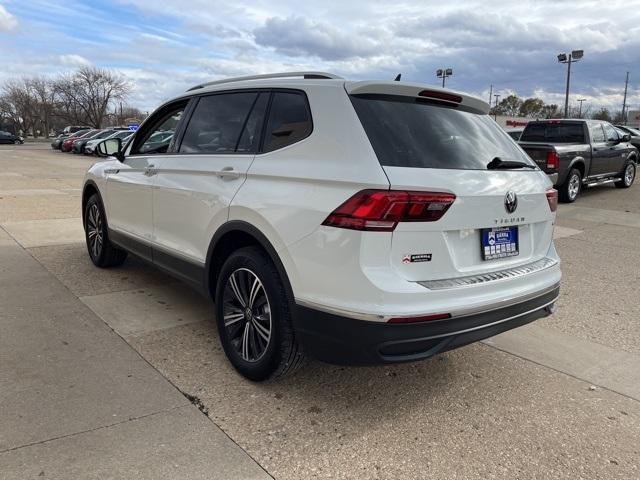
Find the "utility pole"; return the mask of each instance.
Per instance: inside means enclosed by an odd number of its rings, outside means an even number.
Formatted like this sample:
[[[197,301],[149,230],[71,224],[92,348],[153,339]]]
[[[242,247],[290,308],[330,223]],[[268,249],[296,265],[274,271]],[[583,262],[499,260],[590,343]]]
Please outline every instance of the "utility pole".
[[[494,112],[494,120],[498,121],[497,120],[497,111],[498,101],[501,95],[499,94],[494,94],[495,99]]]
[[[627,124],[626,107],[627,95],[629,76],[629,72],[626,72],[625,86],[622,110],[622,122],[625,126]]]
[[[582,105],[585,100],[586,102],[586,99],[582,98],[577,100],[579,103],[579,113],[578,118],[582,118]]]
[[[489,100],[489,106],[491,106],[492,100],[493,85],[491,83],[490,87]]]

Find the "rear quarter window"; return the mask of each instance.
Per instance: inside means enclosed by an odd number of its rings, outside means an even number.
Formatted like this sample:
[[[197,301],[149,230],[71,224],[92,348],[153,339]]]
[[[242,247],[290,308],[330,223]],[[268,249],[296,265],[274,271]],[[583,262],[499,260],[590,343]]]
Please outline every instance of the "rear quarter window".
[[[278,91],[273,94],[266,130],[263,149],[263,152],[268,152],[276,150],[300,141],[307,137],[311,134],[313,127],[311,116],[306,97],[302,92],[282,92]]]

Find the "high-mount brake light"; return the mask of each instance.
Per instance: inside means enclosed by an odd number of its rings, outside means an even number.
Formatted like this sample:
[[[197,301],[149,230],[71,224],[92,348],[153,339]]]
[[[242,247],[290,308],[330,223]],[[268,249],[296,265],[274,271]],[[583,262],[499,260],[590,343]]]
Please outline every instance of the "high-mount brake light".
[[[439,220],[446,212],[455,200],[456,196],[452,193],[438,192],[379,190],[370,189],[361,191],[355,194],[336,209],[325,219],[323,225],[356,230],[389,232],[394,230],[399,222],[431,222]]]
[[[462,97],[458,95],[440,91],[427,90],[423,90],[418,93],[418,96],[428,98],[447,101],[457,103],[462,103]]]

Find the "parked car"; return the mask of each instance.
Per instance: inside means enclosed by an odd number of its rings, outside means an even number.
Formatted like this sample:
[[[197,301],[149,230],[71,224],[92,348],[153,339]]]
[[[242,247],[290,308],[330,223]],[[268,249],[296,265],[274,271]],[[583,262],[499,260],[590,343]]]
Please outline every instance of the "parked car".
[[[4,131],[0,131],[0,144],[16,144],[16,145],[25,143],[24,142],[24,138],[23,137],[12,134],[10,132]]]
[[[80,135],[74,134],[63,140],[61,147],[61,152],[71,152],[73,144],[75,141],[86,138],[89,138],[101,130],[95,129],[90,129]]]
[[[612,182],[619,188],[628,188],[633,184],[636,173],[636,167],[639,157],[637,149],[629,143],[630,135],[619,135],[616,129],[609,122],[593,120],[570,119],[568,120],[542,120],[531,122],[526,126],[520,140],[520,145],[539,166],[549,175],[558,191],[560,200],[564,202],[572,202],[576,200],[582,187]]]
[[[510,136],[515,140],[518,141],[524,129],[524,127],[516,127],[514,128],[509,128],[505,129],[506,133]]]
[[[73,137],[77,137],[86,133],[91,129],[86,129],[84,130],[79,130],[72,134],[67,134],[61,133],[52,141],[51,145],[52,149],[57,150],[61,150],[63,144],[66,139]]]
[[[621,130],[630,135],[633,140],[633,137],[640,137],[640,130],[624,125],[615,125],[615,127]]]
[[[298,369],[306,354],[333,363],[370,364],[417,360],[482,339],[551,314],[559,294],[560,264],[552,239],[558,196],[547,177],[488,114],[489,105],[479,99],[445,89],[395,81],[346,81],[329,73],[311,72],[238,78],[199,85],[156,109],[123,149],[120,139],[107,139],[98,144],[100,155],[114,157],[95,164],[87,172],[82,196],[83,218],[89,257],[98,268],[122,265],[129,251],[183,279],[214,299],[219,338],[232,365],[250,380],[274,378]],[[157,132],[177,131],[163,148],[147,148]]]
[[[640,135],[632,135],[626,130],[628,129],[623,129],[616,126],[616,132],[617,130],[619,136],[622,137],[626,135],[630,136],[629,137],[629,143],[638,149],[640,148]]]
[[[105,138],[120,138],[124,145],[133,134],[133,132],[127,129],[125,130],[117,130],[112,132],[110,136]],[[97,144],[103,140],[102,138],[98,139],[92,139],[87,141],[84,148],[84,153],[87,155],[93,155],[95,152],[95,148]]]
[[[68,136],[81,130],[88,130],[92,128],[88,126],[66,126],[61,133]]]
[[[98,130],[97,132],[90,136],[78,139],[72,143],[72,147],[71,151],[75,154],[84,153],[86,143],[90,140],[94,140],[95,139],[100,140],[108,137],[116,131],[111,128],[106,128],[108,129]]]

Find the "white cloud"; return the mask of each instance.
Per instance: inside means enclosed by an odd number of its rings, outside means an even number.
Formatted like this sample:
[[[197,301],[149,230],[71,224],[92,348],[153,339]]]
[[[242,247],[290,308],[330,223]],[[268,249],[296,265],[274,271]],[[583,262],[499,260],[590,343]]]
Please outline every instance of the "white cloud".
[[[92,63],[89,60],[80,55],[74,54],[63,54],[58,57],[59,62],[63,65],[73,67],[77,67],[89,65]]]
[[[630,103],[640,103],[635,85],[640,85],[640,72],[634,69],[640,62],[640,12],[624,0],[609,0],[605,9],[595,0],[529,0],[521,3],[510,0],[461,0],[455,3],[438,0],[405,0],[395,3],[360,0],[325,0],[321,3],[295,0],[163,0],[161,11],[156,0],[116,0],[107,4],[68,0],[15,0],[10,4],[12,13],[19,18],[20,27],[2,49],[10,59],[0,74],[0,81],[13,76],[55,74],[90,63],[124,73],[136,83],[130,101],[145,110],[199,82],[228,76],[303,69],[331,71],[352,79],[389,79],[401,72],[403,80],[437,84],[435,69],[451,66],[455,73],[446,83],[451,88],[480,94],[486,100],[490,84],[495,92],[514,92],[523,97],[539,95],[545,100],[563,104],[566,66],[557,64],[556,53],[579,48],[586,50],[584,59],[572,67],[571,98],[588,98],[593,105],[606,105],[619,110],[625,73],[631,70]],[[15,17],[0,7],[0,31],[6,30],[6,14],[15,21]]]
[[[8,12],[4,6],[0,5],[0,32],[10,32],[15,30],[18,25],[18,21],[15,16]]]

